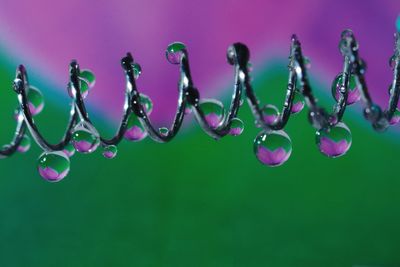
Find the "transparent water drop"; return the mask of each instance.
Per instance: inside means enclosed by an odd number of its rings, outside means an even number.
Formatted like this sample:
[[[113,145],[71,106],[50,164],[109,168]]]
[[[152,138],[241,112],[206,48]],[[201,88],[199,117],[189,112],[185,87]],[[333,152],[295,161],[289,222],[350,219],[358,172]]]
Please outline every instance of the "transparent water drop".
[[[99,145],[100,141],[97,133],[94,133],[92,128],[87,122],[83,121],[77,124],[74,128],[72,136],[71,142],[75,149],[77,151],[81,153],[91,153],[95,151]]]
[[[144,109],[148,115],[150,115],[153,109],[153,103],[150,98],[146,95],[141,93],[140,96],[140,101]]]
[[[174,42],[167,47],[166,53],[166,57],[168,61],[172,64],[180,64],[183,57],[185,53],[186,47],[183,43],[179,42]]]
[[[361,97],[361,94],[357,86],[354,75],[351,75],[349,81],[348,96],[346,104],[349,105],[353,104],[359,101]],[[342,75],[341,73],[337,75],[332,84],[332,94],[336,101],[338,101],[340,97],[340,89],[342,82]]]
[[[124,135],[125,139],[129,140],[130,141],[138,141],[143,140],[147,135],[147,131],[146,133],[145,129],[140,122],[137,116],[133,114],[131,114],[128,120],[127,125],[127,130]]]
[[[169,133],[169,129],[165,127],[161,127],[160,129],[159,127],[159,131],[162,136],[167,136]]]
[[[396,110],[393,115],[393,116],[390,121],[389,120],[390,125],[394,125],[400,122],[400,113],[399,109],[396,109]]]
[[[85,79],[79,78],[80,88],[81,95],[84,100],[88,95],[90,87],[88,83]],[[75,89],[74,91],[71,83],[68,83],[67,89],[68,93],[71,98],[75,98]]]
[[[24,136],[21,141],[18,147],[17,146],[17,151],[21,153],[25,153],[26,152],[30,149],[31,145],[31,138],[30,140],[29,136],[25,135]]]
[[[280,130],[281,131],[262,132],[257,136],[254,142],[254,151],[256,156],[261,163],[270,166],[279,166],[286,162],[289,158],[291,154],[292,150],[292,143],[290,138],[284,131]]]
[[[224,119],[224,108],[223,104],[219,101],[215,99],[205,99],[201,101],[200,102],[199,107],[203,112],[206,120],[209,126],[214,129],[221,125]]]
[[[341,122],[336,125],[328,129],[324,129],[316,132],[316,142],[320,152],[329,157],[334,158],[339,157],[343,155],[348,151],[351,146],[352,140],[352,136],[350,131],[348,127],[343,123]]]
[[[59,151],[57,152],[45,152],[41,154],[38,160],[38,170],[40,175],[46,180],[50,182],[57,182],[61,180],[66,177],[70,169],[70,162],[68,158],[63,152]]]
[[[85,69],[83,70],[82,70],[79,76],[86,81],[89,87],[92,88],[95,84],[96,79],[94,74],[91,70]]]
[[[63,149],[64,155],[65,153],[68,157],[72,157],[75,153],[75,151],[76,151],[74,146],[70,143]]]
[[[304,96],[300,93],[301,92],[295,91],[293,99],[292,107],[291,108],[291,112],[292,114],[296,114],[302,111],[305,105],[305,101]]]
[[[271,125],[275,123],[278,120],[280,113],[277,107],[273,105],[267,104],[269,105],[264,105],[261,109],[261,110],[263,114],[263,118],[265,123]]]
[[[43,110],[44,106],[44,99],[42,94],[39,89],[35,88],[37,87],[30,86],[27,94],[28,104],[29,109],[32,116],[34,116],[38,114]]]
[[[238,118],[234,118],[231,123],[231,127],[229,133],[229,134],[233,136],[237,136],[241,134],[243,134],[242,133],[244,129],[244,124],[242,120]]]
[[[134,77],[137,80],[140,76],[142,72],[142,68],[141,68],[140,64],[136,63],[133,63],[132,66]]]
[[[117,153],[117,147],[114,145],[111,145],[104,147],[103,152],[103,156],[108,159],[111,159],[116,157]]]

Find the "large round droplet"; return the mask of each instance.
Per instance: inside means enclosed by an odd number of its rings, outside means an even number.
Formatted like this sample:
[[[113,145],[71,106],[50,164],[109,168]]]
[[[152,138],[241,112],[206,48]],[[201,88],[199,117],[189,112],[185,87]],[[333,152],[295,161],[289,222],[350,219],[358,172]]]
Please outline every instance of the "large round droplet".
[[[91,70],[85,69],[86,70],[82,70],[79,76],[84,79],[87,83],[89,87],[93,87],[95,84],[96,79],[94,74]]]
[[[237,136],[241,134],[243,134],[242,133],[244,129],[244,125],[243,121],[238,118],[234,118],[231,122],[231,127],[229,133],[229,134],[233,136]]]
[[[146,95],[141,93],[140,96],[140,101],[145,111],[148,115],[150,115],[153,109],[153,104],[150,98]]]
[[[305,102],[304,97],[300,92],[296,91],[295,91],[293,99],[293,101],[291,109],[291,113],[294,114],[298,113],[302,111],[305,105]]]
[[[221,125],[224,119],[224,108],[223,104],[219,101],[214,99],[205,99],[201,101],[200,102],[199,106],[202,111],[209,126],[214,129]]]
[[[355,79],[354,75],[351,75],[349,80],[348,97],[346,103],[348,105],[355,103],[360,100],[361,96],[360,92],[358,89]],[[332,94],[337,102],[340,98],[340,90],[342,82],[342,75],[341,73],[336,76],[336,77],[332,84]]]
[[[396,110],[393,115],[390,121],[388,122],[392,125],[394,125],[400,122],[400,113],[399,109],[396,109]]]
[[[134,77],[137,80],[140,76],[142,72],[142,70],[140,64],[137,63],[133,63],[132,66]]]
[[[79,122],[75,127],[73,131],[71,143],[78,152],[83,153],[90,153],[94,152],[97,148],[99,146],[100,142],[98,135],[96,134],[92,131],[90,126],[85,122]]]
[[[343,123],[341,122],[336,125],[327,129],[324,129],[316,132],[316,139],[317,145],[320,151],[325,155],[333,158],[341,156],[345,154],[349,149],[351,145],[352,141],[352,136],[350,131],[348,127]]]
[[[68,144],[67,144],[63,150],[63,151],[68,157],[72,157],[75,153],[75,151],[76,151],[74,146],[70,143]]]
[[[166,54],[167,60],[172,64],[180,64],[185,52],[186,48],[186,47],[183,43],[179,42],[174,42],[167,47]]]
[[[24,135],[18,147],[17,146],[17,151],[21,153],[25,153],[26,152],[30,149],[31,145],[31,139],[28,137],[30,136]]]
[[[124,136],[127,140],[134,141],[139,141],[143,139],[147,136],[147,131],[146,133],[145,129],[140,122],[137,116],[133,114],[131,114],[128,120],[127,125],[127,130],[124,135]]]
[[[90,87],[89,86],[88,81],[82,78],[79,78],[80,90],[81,95],[84,100],[87,96],[89,92]],[[74,91],[71,83],[69,83],[67,87],[68,93],[71,98],[75,98],[75,89]]]
[[[35,88],[37,87],[30,86],[27,94],[28,104],[29,109],[32,116],[34,116],[38,114],[43,110],[44,104],[44,99],[42,94],[39,89]]]
[[[46,180],[50,182],[57,182],[61,180],[68,174],[70,167],[70,162],[68,157],[62,152],[58,151],[59,152],[45,152],[39,157],[38,162],[38,170],[41,176]]]
[[[279,166],[286,162],[289,158],[291,154],[292,150],[292,145],[290,137],[283,131],[274,131],[270,132],[261,132],[256,138],[254,142],[254,151],[259,161],[264,164],[270,166]]]
[[[114,145],[111,145],[104,147],[103,152],[103,156],[108,159],[110,159],[114,158],[117,154],[117,147]]]
[[[268,104],[268,105],[263,106],[261,110],[263,114],[263,118],[265,123],[271,125],[275,123],[278,119],[280,114],[278,108],[273,105]]]

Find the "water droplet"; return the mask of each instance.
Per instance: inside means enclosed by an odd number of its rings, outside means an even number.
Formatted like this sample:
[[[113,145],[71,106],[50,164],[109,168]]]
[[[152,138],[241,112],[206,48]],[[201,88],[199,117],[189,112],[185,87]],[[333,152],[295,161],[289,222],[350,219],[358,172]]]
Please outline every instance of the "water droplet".
[[[325,155],[329,157],[334,158],[344,155],[349,149],[351,145],[352,141],[352,136],[350,131],[348,127],[343,123],[341,122],[336,125],[327,129],[324,129],[316,132],[316,139],[317,145],[320,151]]]
[[[114,158],[117,154],[117,147],[114,145],[111,145],[104,147],[103,152],[103,156],[108,159],[110,159]]]
[[[94,133],[93,132],[89,124],[88,123],[83,121],[83,122],[78,123],[75,127],[73,131],[71,143],[78,152],[83,153],[90,153],[94,152],[97,148],[99,146],[100,142],[98,135]]]
[[[294,95],[293,102],[291,109],[291,113],[294,114],[296,114],[302,111],[305,105],[305,102],[304,97],[300,92],[296,91],[295,91]]]
[[[81,78],[79,78],[80,86],[80,90],[82,98],[85,99],[87,96],[89,92],[90,87],[87,81]],[[75,90],[72,90],[72,84],[70,83],[69,82],[67,87],[68,93],[71,98],[75,98]]]
[[[75,150],[74,146],[70,143],[68,144],[67,144],[63,150],[63,151],[68,157],[72,157],[75,153],[76,150]]]
[[[279,166],[286,162],[289,158],[291,154],[292,150],[292,145],[290,137],[283,131],[279,131],[265,132],[261,132],[256,138],[254,142],[254,151],[259,161],[264,164],[270,166]]]
[[[305,68],[310,69],[311,67],[311,61],[308,57],[304,57],[303,60],[303,61]]]
[[[263,118],[265,123],[271,125],[275,123],[278,120],[280,113],[278,109],[278,108],[273,105],[268,104],[268,105],[263,106],[261,110],[263,114]]]
[[[234,118],[231,123],[231,127],[229,133],[229,134],[233,136],[237,136],[241,134],[243,134],[242,133],[244,129],[244,124],[242,120],[238,118]]]
[[[390,121],[389,120],[390,125],[394,125],[400,122],[400,113],[399,109],[396,109],[396,110],[393,115]]]
[[[346,104],[349,105],[355,103],[360,100],[361,96],[360,92],[358,89],[355,79],[354,75],[351,75],[350,78],[348,92],[348,96]],[[336,77],[332,84],[332,94],[336,101],[338,101],[340,97],[340,89],[342,82],[342,75],[341,73],[336,76]]]
[[[186,48],[186,47],[183,43],[179,42],[174,42],[167,47],[166,54],[167,60],[172,64],[180,64],[185,52]]]
[[[144,109],[148,115],[150,115],[153,109],[153,104],[150,98],[146,95],[141,93],[140,96],[140,101]]]
[[[142,68],[141,68],[140,64],[136,63],[133,63],[132,66],[134,77],[137,80],[140,76],[142,72]]]
[[[29,136],[25,135],[24,136],[21,141],[17,149],[18,152],[23,153],[27,152],[30,149],[31,145],[31,138],[30,140]]]
[[[91,70],[85,69],[83,70],[82,70],[79,76],[85,80],[90,88],[94,86],[95,84],[96,79],[94,74]]]
[[[219,101],[214,99],[205,99],[201,101],[199,106],[202,111],[209,126],[214,129],[221,125],[224,119],[224,108],[223,104]]]
[[[393,70],[395,66],[395,63],[396,55],[394,55],[390,57],[389,61],[389,65]]]
[[[70,162],[68,157],[62,152],[58,151],[59,152],[45,152],[39,157],[38,162],[38,170],[41,176],[46,180],[50,182],[57,182],[63,179],[68,174],[70,167]]]
[[[35,88],[37,87],[30,86],[27,94],[28,104],[29,109],[32,116],[34,116],[38,114],[43,110],[44,104],[44,99],[42,94],[39,89]]]
[[[169,133],[169,129],[165,127],[161,127],[160,129],[159,127],[159,131],[162,136],[167,136]]]
[[[127,140],[134,141],[139,141],[143,139],[147,136],[147,133],[142,125],[139,120],[137,116],[133,114],[131,114],[128,120],[127,125],[127,130],[124,135],[124,136]]]

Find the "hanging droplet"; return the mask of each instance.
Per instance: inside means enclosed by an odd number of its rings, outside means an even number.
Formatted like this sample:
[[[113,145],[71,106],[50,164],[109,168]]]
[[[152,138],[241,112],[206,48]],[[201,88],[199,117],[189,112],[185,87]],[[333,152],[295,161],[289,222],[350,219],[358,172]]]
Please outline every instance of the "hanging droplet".
[[[254,151],[259,161],[264,164],[270,166],[279,166],[286,162],[289,158],[291,154],[292,150],[292,145],[290,137],[283,131],[279,131],[265,132],[261,132],[256,138],[254,142]]]
[[[296,91],[295,91],[293,99],[293,103],[291,108],[291,112],[292,114],[296,114],[302,111],[305,105],[305,102],[304,97],[300,92]]]
[[[263,114],[263,118],[265,123],[271,125],[275,123],[278,119],[280,114],[278,108],[273,105],[268,104],[268,105],[263,106],[261,110]]]
[[[103,156],[108,159],[110,159],[114,158],[117,154],[117,147],[114,145],[111,145],[104,147],[103,152]]]
[[[18,152],[23,153],[27,152],[30,149],[31,145],[31,139],[28,137],[30,136],[24,135],[17,149]]]
[[[316,132],[316,139],[317,145],[320,151],[327,156],[333,158],[341,156],[345,154],[349,149],[351,145],[352,141],[352,136],[350,131],[348,127],[343,123],[341,122],[336,125],[327,129],[324,129]]]
[[[133,63],[132,66],[134,77],[136,81],[140,76],[142,72],[142,70],[141,66],[137,63]]]
[[[167,60],[172,64],[180,64],[185,52],[186,48],[186,47],[183,43],[179,42],[174,42],[167,47],[166,54]]]
[[[81,71],[79,76],[85,80],[88,84],[88,85],[91,89],[95,84],[96,79],[94,73],[90,70],[86,69]]]
[[[68,144],[67,144],[63,150],[63,151],[68,157],[72,157],[75,153],[75,151],[76,151],[74,146],[70,143]]]
[[[159,127],[159,131],[162,136],[167,136],[169,133],[169,129],[165,127],[161,127],[160,129]]]
[[[147,95],[140,93],[140,101],[144,109],[148,115],[150,115],[153,109],[153,104],[151,100]]]
[[[83,122],[78,123],[75,127],[73,131],[71,143],[78,152],[83,153],[91,153],[95,151],[99,145],[100,143],[99,137],[91,130],[91,128],[88,123],[83,121]]]
[[[41,176],[46,180],[50,182],[57,182],[63,179],[68,174],[70,167],[70,162],[68,157],[62,152],[58,151],[59,152],[45,152],[39,157],[38,162],[38,170]]]
[[[390,121],[388,122],[392,125],[394,125],[400,122],[400,113],[399,109],[396,109],[396,110],[393,115]]]
[[[134,141],[139,141],[143,139],[147,136],[147,131],[146,133],[145,129],[140,122],[137,116],[133,114],[131,114],[128,120],[127,125],[127,130],[124,135],[124,136],[127,140]]]
[[[229,134],[233,136],[237,136],[241,134],[243,134],[242,133],[244,129],[244,124],[242,120],[238,118],[233,118],[231,122],[231,127],[229,133]]]
[[[223,104],[219,101],[214,99],[205,99],[201,101],[200,102],[199,106],[202,111],[209,126],[214,129],[219,127],[220,126],[224,119],[224,108]]]
[[[80,88],[81,95],[84,100],[87,96],[90,88],[88,83],[85,79],[79,78]],[[71,98],[75,98],[75,90],[73,90],[72,83],[68,83],[67,89],[68,91],[68,93]]]
[[[351,75],[349,81],[348,96],[346,104],[349,105],[355,103],[360,100],[361,96],[360,92],[358,89],[355,79],[354,75]],[[332,84],[332,94],[336,101],[338,101],[340,97],[340,90],[342,82],[342,75],[341,73],[336,76],[336,77]]]
[[[34,116],[38,114],[43,110],[44,104],[44,99],[42,94],[39,89],[35,88],[37,87],[30,86],[27,94],[28,104],[29,109],[32,116]]]

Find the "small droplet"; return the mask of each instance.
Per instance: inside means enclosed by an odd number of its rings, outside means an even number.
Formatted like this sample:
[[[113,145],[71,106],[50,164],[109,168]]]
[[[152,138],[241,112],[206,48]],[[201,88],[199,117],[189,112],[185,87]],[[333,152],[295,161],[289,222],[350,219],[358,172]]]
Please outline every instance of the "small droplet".
[[[263,118],[265,123],[271,125],[275,123],[278,120],[280,113],[278,109],[278,108],[273,105],[268,104],[268,105],[263,106],[261,110],[263,114]]]
[[[389,65],[393,70],[395,67],[396,59],[396,55],[394,55],[390,57],[389,61]]]
[[[242,120],[238,118],[233,118],[231,122],[231,127],[229,133],[229,134],[233,136],[237,136],[241,134],[243,134],[242,133],[244,129],[244,124]]]
[[[270,166],[279,166],[286,162],[289,158],[291,154],[292,150],[292,145],[290,137],[283,131],[279,131],[265,132],[261,132],[256,138],[254,142],[254,151],[259,161],[264,164]]]
[[[162,136],[167,136],[169,133],[169,129],[165,127],[161,127],[160,129],[159,127],[159,131]]]
[[[141,93],[140,96],[140,101],[145,111],[148,115],[150,115],[153,109],[153,104],[150,98],[146,95]]]
[[[296,91],[295,91],[293,99],[292,107],[291,108],[291,112],[292,114],[296,114],[302,111],[305,105],[305,102],[304,97],[300,92]]]
[[[67,145],[66,145],[64,149],[63,148],[63,152],[69,157],[72,157],[75,153],[76,150],[75,150],[74,146],[70,143]]]
[[[85,69],[86,70],[82,70],[79,76],[85,80],[88,84],[88,85],[91,89],[95,84],[96,79],[94,74],[91,70]]]
[[[323,154],[329,157],[334,158],[339,157],[343,155],[348,151],[351,146],[352,140],[352,136],[350,131],[348,127],[343,123],[341,122],[336,125],[327,129],[324,129],[316,132],[316,142],[319,149]]]
[[[99,137],[94,133],[93,132],[87,122],[79,122],[75,127],[73,131],[71,143],[78,152],[83,153],[91,153],[95,151],[99,145],[100,143]]]
[[[25,135],[24,136],[21,141],[17,149],[18,152],[23,153],[27,152],[30,149],[31,145],[31,138],[30,140],[29,136]]]
[[[81,78],[79,78],[80,88],[81,95],[84,100],[87,96],[89,92],[90,87],[89,86],[88,81],[85,80]],[[68,83],[67,89],[68,91],[68,93],[71,98],[75,98],[75,89],[74,91],[71,83]]]
[[[350,78],[348,92],[348,96],[346,104],[349,105],[355,103],[360,100],[361,96],[360,92],[358,89],[355,79],[354,75],[351,75]],[[342,82],[342,75],[341,73],[336,76],[336,77],[332,84],[332,94],[336,101],[338,101],[340,97],[340,90]]]
[[[134,77],[137,80],[140,76],[142,72],[142,70],[141,65],[137,63],[133,63],[132,66]]]
[[[139,120],[137,116],[133,114],[131,114],[128,120],[127,125],[127,130],[124,135],[125,138],[130,141],[139,141],[144,139],[147,135],[147,133],[142,125]]]
[[[103,156],[108,159],[110,159],[114,158],[117,154],[117,147],[114,145],[111,145],[104,147],[103,152]]]
[[[183,43],[179,42],[174,42],[167,47],[166,54],[167,60],[172,64],[180,64],[185,52],[186,48],[186,47]]]
[[[45,152],[39,157],[38,162],[38,170],[40,175],[46,180],[50,182],[57,182],[63,179],[68,174],[70,167],[70,162],[68,157],[62,152],[58,151],[59,152]]]
[[[214,129],[221,125],[224,119],[224,108],[223,104],[219,101],[214,99],[205,99],[201,101],[199,106],[202,111],[209,126]]]
[[[389,120],[390,125],[394,125],[400,122],[400,113],[399,109],[396,109],[396,110],[393,115],[390,121]]]
[[[304,57],[303,60],[303,61],[305,68],[310,69],[311,67],[311,61],[308,57]]]
[[[38,114],[43,110],[44,104],[44,99],[42,94],[39,89],[35,88],[37,87],[30,86],[27,94],[28,104],[29,109],[32,116],[34,116]]]

